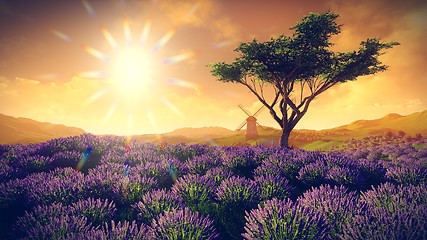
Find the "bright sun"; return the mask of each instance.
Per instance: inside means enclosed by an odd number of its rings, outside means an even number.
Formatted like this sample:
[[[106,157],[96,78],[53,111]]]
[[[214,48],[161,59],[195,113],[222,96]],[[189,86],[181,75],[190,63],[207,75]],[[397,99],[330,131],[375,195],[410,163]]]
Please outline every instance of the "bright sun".
[[[150,59],[146,52],[140,47],[129,47],[121,50],[117,54],[112,64],[112,72],[110,80],[114,88],[120,95],[131,96],[140,93],[146,89],[150,83],[151,79],[152,67],[150,63]]]

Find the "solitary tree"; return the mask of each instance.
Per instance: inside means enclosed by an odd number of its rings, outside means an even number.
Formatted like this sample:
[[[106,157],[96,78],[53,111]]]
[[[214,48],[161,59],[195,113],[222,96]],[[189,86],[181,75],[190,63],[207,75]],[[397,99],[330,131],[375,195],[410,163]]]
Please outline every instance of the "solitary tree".
[[[212,74],[219,80],[225,82],[239,83],[247,87],[265,107],[269,109],[271,115],[283,130],[280,143],[282,147],[289,147],[288,140],[291,132],[306,113],[313,100],[319,95],[333,86],[347,81],[356,80],[357,77],[372,74],[386,70],[387,66],[383,65],[378,59],[384,49],[393,48],[398,42],[383,42],[374,38],[361,42],[359,50],[350,52],[334,52],[329,48],[333,45],[330,40],[332,36],[339,34],[341,26],[336,23],[338,14],[328,12],[324,13],[311,13],[290,29],[295,31],[292,36],[281,35],[266,42],[258,42],[255,38],[252,42],[242,43],[234,50],[240,54],[231,64],[222,62],[210,64]]]

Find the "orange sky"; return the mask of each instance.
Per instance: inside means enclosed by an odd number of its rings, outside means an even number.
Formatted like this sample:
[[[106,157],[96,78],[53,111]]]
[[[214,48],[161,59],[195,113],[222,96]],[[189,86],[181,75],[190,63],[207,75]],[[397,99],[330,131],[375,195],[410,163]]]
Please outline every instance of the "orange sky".
[[[261,105],[243,86],[221,83],[211,76],[207,64],[221,61],[230,62],[237,56],[233,51],[239,42],[250,41],[254,38],[263,41],[281,34],[291,34],[290,28],[301,18],[311,12],[333,11],[341,15],[338,21],[342,25],[342,33],[334,39],[336,50],[347,51],[358,49],[359,42],[369,37],[378,37],[385,41],[396,41],[402,44],[390,50],[380,59],[390,67],[388,71],[337,86],[319,96],[296,128],[323,129],[345,124],[360,119],[375,119],[392,112],[404,115],[427,109],[427,78],[424,72],[427,67],[427,53],[425,45],[427,38],[427,4],[423,1],[372,0],[288,1],[273,0],[263,1],[230,1],[224,0],[178,1],[168,0],[146,1],[61,1],[41,0],[35,6],[31,0],[0,0],[0,113],[17,117],[28,117],[33,119],[79,127],[91,133],[135,134],[165,132],[184,127],[219,126],[234,129],[247,117],[236,105],[242,104],[254,113]],[[124,68],[119,66],[133,63],[121,62],[126,48],[143,52],[141,69]],[[260,124],[278,127],[266,110],[258,118]],[[142,72],[145,80],[141,82],[117,80]]]

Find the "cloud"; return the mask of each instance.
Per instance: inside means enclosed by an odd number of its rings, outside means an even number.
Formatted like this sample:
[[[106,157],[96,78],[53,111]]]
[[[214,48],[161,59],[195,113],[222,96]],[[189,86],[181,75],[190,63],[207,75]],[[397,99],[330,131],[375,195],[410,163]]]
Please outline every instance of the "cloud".
[[[163,10],[173,23],[180,26],[187,25],[204,28],[208,28],[214,35],[217,40],[225,39],[235,41],[239,36],[239,27],[231,21],[230,18],[221,14],[223,6],[218,1],[210,0],[204,0],[200,1],[196,0],[183,1],[163,0],[158,3],[159,7]]]

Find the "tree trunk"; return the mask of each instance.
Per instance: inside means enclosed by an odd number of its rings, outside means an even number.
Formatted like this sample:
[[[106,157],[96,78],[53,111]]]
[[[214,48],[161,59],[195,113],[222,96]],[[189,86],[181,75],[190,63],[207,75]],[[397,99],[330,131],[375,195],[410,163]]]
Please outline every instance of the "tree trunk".
[[[280,146],[283,148],[289,148],[289,138],[291,130],[290,132],[288,129],[284,128],[282,129],[282,133],[280,141]]]

